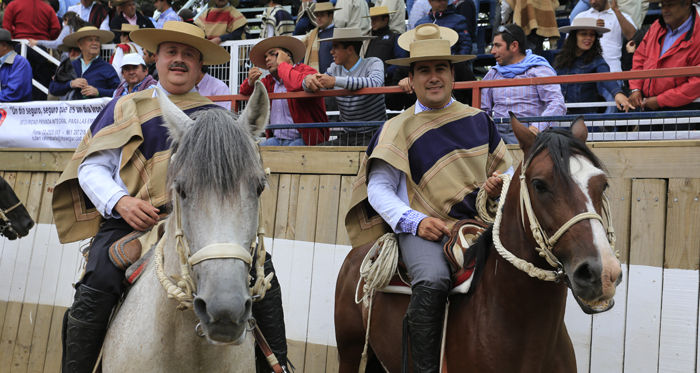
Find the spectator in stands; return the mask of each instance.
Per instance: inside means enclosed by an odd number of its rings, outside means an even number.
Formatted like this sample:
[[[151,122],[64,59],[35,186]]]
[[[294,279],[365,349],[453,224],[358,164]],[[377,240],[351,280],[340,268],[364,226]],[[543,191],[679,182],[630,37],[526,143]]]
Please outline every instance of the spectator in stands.
[[[284,0],[270,0],[265,4],[266,8],[262,15],[260,34],[260,38],[265,38],[282,35],[289,36],[293,35],[295,28],[295,23],[291,14],[282,7]]]
[[[80,18],[98,28],[106,31],[110,31],[110,18],[109,14],[110,10],[108,7],[97,0],[80,0],[80,4],[77,4],[68,8],[68,11],[72,11],[78,14]]]
[[[194,24],[194,14],[192,10],[187,8],[184,8],[180,10],[178,14],[182,20],[182,21],[187,23]]]
[[[477,54],[476,49],[477,28],[478,14],[474,0],[457,0],[452,3],[456,13],[461,15],[465,17],[467,24],[467,30],[471,38],[472,44],[472,49],[471,53]]]
[[[3,0],[5,1],[0,1],[0,28],[2,28],[2,21],[4,16],[5,10],[12,0]]]
[[[630,15],[636,28],[639,29],[642,25],[644,19],[649,9],[649,1],[629,0],[608,0],[612,2],[616,2],[621,12]],[[576,16],[592,7],[589,0],[579,0],[578,2],[570,14],[570,22],[572,23]]]
[[[364,32],[370,32],[370,22],[365,16],[369,16],[369,8],[366,0],[337,0],[337,13],[334,14],[334,19],[335,27],[340,28],[359,28]]]
[[[389,28],[394,32],[398,34],[403,34],[406,30],[406,3],[402,0],[376,0],[375,7],[386,7],[389,12]]]
[[[297,38],[286,36],[277,36],[260,41],[249,51],[250,60],[255,66],[248,72],[248,78],[240,85],[240,94],[252,94],[254,83],[262,76],[260,68],[268,70],[270,74],[261,79],[269,93],[297,92],[303,90],[302,84],[305,76],[319,72],[309,66],[299,62],[306,51],[306,47]],[[324,100],[320,97],[307,98],[285,99],[272,100],[271,109],[270,124],[313,123],[324,123],[328,122]],[[260,146],[300,146],[307,145],[312,146],[327,140],[330,131],[326,128],[302,128],[298,129],[284,129],[266,130],[266,139],[261,142]]]
[[[73,89],[80,89],[83,98],[112,97],[120,82],[115,70],[111,65],[99,57],[101,44],[110,42],[115,35],[111,32],[98,29],[92,26],[86,26],[63,39],[65,45],[71,47],[79,47],[81,51],[81,57],[72,62],[77,78],[67,82],[59,82],[55,77],[48,88],[52,95],[59,96],[65,95]],[[79,94],[76,99],[81,98]]]
[[[632,70],[633,64],[633,60],[634,54],[638,45],[640,45],[649,27],[645,27],[636,31],[634,38],[628,41],[625,47],[625,50],[622,55],[621,63],[622,71],[628,71]]]
[[[560,32],[569,34],[555,62],[557,76],[566,75],[610,72],[610,68],[602,56],[601,35],[611,31],[607,28],[598,26],[595,18],[589,18],[577,17],[574,21],[573,25],[560,28]],[[598,91],[596,81],[587,83],[561,84],[561,90],[566,103],[596,102]],[[626,112],[630,107],[626,96],[622,91],[622,85],[620,81],[602,81],[598,83],[603,86],[605,90],[613,95],[617,108]],[[598,108],[572,108],[568,109],[568,114],[596,113]]]
[[[69,11],[68,8],[77,4],[81,1],[77,0],[59,0],[59,12],[58,10],[57,15],[60,19],[61,18]]]
[[[318,3],[316,4],[314,13],[318,27],[313,30],[303,38],[301,40],[304,44],[306,48],[306,52],[303,61],[307,65],[320,72],[326,72],[333,60],[330,53],[332,46],[330,43],[319,43],[319,39],[325,39],[333,37],[334,29],[334,12],[340,9],[334,7],[332,3]]]
[[[162,29],[165,22],[170,21],[181,21],[180,17],[174,10],[171,5],[171,0],[155,0],[155,4],[156,10],[160,11],[160,15],[156,23],[154,24],[157,29]]]
[[[137,28],[154,28],[154,26],[150,19],[136,10],[136,6],[134,0],[112,0],[111,3],[114,7],[116,5],[117,12],[120,13],[113,18],[110,23],[112,31],[114,31],[115,37],[113,41],[114,44],[119,44],[122,39],[121,25],[125,24],[137,26]]]
[[[238,6],[239,0],[213,0],[209,2],[209,8],[199,17],[194,21],[196,25],[203,29],[207,38],[213,42],[219,44],[223,41],[232,40],[241,40],[250,38],[247,19],[234,7]]]
[[[536,54],[540,54],[543,50],[543,43],[545,38],[549,38],[550,45],[556,45],[560,35],[556,18],[555,11],[558,6],[558,0],[544,0],[540,1],[522,0],[505,0],[501,2],[501,20],[503,25],[512,23],[520,26],[523,30],[527,38],[527,45],[522,45]],[[535,18],[531,18],[533,14]]]
[[[372,36],[363,36],[360,28],[336,28],[333,38],[321,39],[322,43],[332,43],[331,53],[334,61],[324,74],[312,74],[305,77],[303,87],[307,92],[316,92],[323,89],[343,89],[354,90],[373,87],[380,87],[384,85],[384,64],[380,59],[373,57],[362,59],[358,53],[362,46],[362,41],[376,38]],[[340,122],[358,122],[387,121],[384,94],[370,95],[336,96]],[[326,146],[364,146],[368,145],[377,128],[348,127],[343,129],[343,133],[335,140],[320,144]]]
[[[81,51],[79,47],[69,47],[64,44],[58,46],[58,50],[63,53],[61,57],[61,61],[66,60],[64,59],[69,59],[72,61],[80,57],[81,55]]]
[[[153,17],[156,9],[154,5],[155,4],[153,4],[149,2],[145,2],[140,5],[139,9],[143,15],[149,19],[155,27],[157,22]]]
[[[519,118],[535,116],[550,116],[563,115],[567,112],[560,85],[556,84],[549,85],[532,85],[501,88],[483,88],[481,95],[481,108],[493,118],[509,118],[509,112],[513,112]],[[544,58],[525,49],[526,37],[522,28],[515,24],[509,24],[498,28],[494,38],[492,51],[497,63],[486,75],[483,80],[516,79],[556,76],[555,71]],[[509,144],[517,143],[513,130],[509,123],[496,123],[499,131],[505,142]],[[543,131],[555,123],[552,122],[537,122],[531,124],[531,130]]]
[[[220,80],[208,74],[208,65],[202,65],[201,73],[195,86],[200,95],[207,97],[207,96],[230,95],[231,92],[227,84]],[[214,103],[228,110],[231,110],[231,102],[222,101]]]
[[[119,85],[114,94],[114,97],[118,97],[156,87],[158,83],[153,77],[148,74],[148,70],[146,64],[140,54],[132,53],[125,56],[122,62],[121,70],[121,74],[123,78],[123,83]]]
[[[633,70],[648,70],[664,68],[695,66],[700,66],[700,20],[691,0],[661,0],[662,16],[653,24],[636,50],[633,59]],[[631,93],[629,97],[630,104],[649,110],[671,110],[700,109],[700,103],[694,101],[700,97],[700,77],[685,77],[680,77],[630,80]]]
[[[398,66],[394,65],[390,65],[386,63],[387,60],[407,57],[407,52],[398,45],[398,38],[400,34],[391,29],[389,25],[390,21],[390,15],[396,11],[391,11],[385,6],[376,6],[370,9],[370,13],[372,32],[364,35],[374,36],[376,38],[363,41],[363,46],[360,55],[363,58],[375,57],[380,59],[384,63],[385,73],[385,86],[391,83],[393,75]]]
[[[28,42],[29,46],[34,46],[38,45],[45,48],[50,49],[56,49],[63,43],[63,39],[68,35],[76,31],[85,26],[85,22],[74,12],[70,11],[65,13],[62,19],[64,25],[59,35],[56,39],[51,41],[43,40],[29,39]]]
[[[29,62],[23,57],[17,54],[14,50],[15,42],[13,42],[10,32],[4,29],[0,29],[0,102],[23,102],[32,100],[32,71]]]
[[[120,43],[115,46],[114,51],[110,59],[110,62],[119,76],[122,72],[122,59],[129,54],[136,54],[140,57],[143,52],[142,48],[130,40],[129,33],[139,29],[139,25],[121,24],[121,29],[113,29],[112,31],[120,34]]]
[[[439,26],[448,28],[456,31],[458,35],[458,42],[452,46],[452,55],[471,55],[472,39],[467,29],[467,22],[465,17],[456,13],[453,5],[448,5],[448,0],[430,0],[431,10],[425,17],[416,22],[416,27],[422,24],[433,23]]]
[[[313,29],[317,27],[317,25],[314,13],[316,4],[316,0],[301,0],[301,7],[297,14],[297,19],[295,28],[294,35],[305,35]]]
[[[407,29],[411,30],[415,28],[417,22],[427,16],[432,9],[432,7],[429,0],[415,0],[412,7],[409,12],[409,16],[408,20]]]
[[[148,73],[156,80],[159,80],[158,75],[158,73],[156,67],[156,59],[155,54],[147,50],[143,49],[143,53],[142,56],[145,62],[148,69]]]

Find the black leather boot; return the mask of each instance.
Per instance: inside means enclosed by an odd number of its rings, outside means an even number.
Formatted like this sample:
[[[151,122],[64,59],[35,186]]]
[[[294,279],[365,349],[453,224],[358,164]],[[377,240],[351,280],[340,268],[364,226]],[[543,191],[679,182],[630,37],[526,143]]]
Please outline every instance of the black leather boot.
[[[67,373],[92,372],[99,355],[104,339],[113,307],[117,304],[119,298],[113,295],[89,287],[85,285],[79,285],[76,291],[73,305],[64,317],[63,342],[64,352],[63,350],[62,372]]]
[[[439,373],[441,363],[440,358],[444,315],[448,292],[440,291],[419,285],[412,288],[412,294],[406,315],[405,323],[407,327],[412,359],[415,373]]]
[[[271,281],[271,287],[266,292],[265,297],[261,300],[253,303],[252,312],[258,326],[282,368],[288,371],[286,332],[284,320],[284,313],[282,303],[281,289],[275,273]],[[260,349],[256,347],[256,357],[261,372],[272,372],[267,360]],[[264,266],[265,275],[275,271],[269,254],[267,254]]]

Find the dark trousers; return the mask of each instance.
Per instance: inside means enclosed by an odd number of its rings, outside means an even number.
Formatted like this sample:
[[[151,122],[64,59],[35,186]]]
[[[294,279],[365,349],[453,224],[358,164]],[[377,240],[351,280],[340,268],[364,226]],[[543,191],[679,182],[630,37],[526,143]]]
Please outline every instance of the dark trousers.
[[[120,297],[123,293],[126,287],[124,283],[125,278],[124,272],[117,268],[111,261],[109,257],[109,248],[113,243],[135,230],[123,219],[107,219],[93,239],[92,243],[89,248],[88,260],[86,266],[85,274],[77,285],[83,284],[92,288],[98,290]]]
[[[57,67],[50,62],[45,58],[30,48],[27,48],[27,54],[26,58],[30,64],[33,72],[33,79],[44,86],[48,89],[50,83]],[[35,87],[33,87],[32,93],[34,101],[45,101],[47,98],[47,94]],[[21,50],[21,45],[17,44],[15,47],[15,51],[19,54]],[[42,50],[46,51],[46,48],[40,47]]]

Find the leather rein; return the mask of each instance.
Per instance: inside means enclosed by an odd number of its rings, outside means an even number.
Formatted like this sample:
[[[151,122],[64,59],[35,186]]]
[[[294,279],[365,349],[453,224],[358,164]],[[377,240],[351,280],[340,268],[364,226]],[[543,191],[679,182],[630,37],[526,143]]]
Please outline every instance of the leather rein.
[[[7,209],[0,209],[0,234],[4,234],[6,231],[14,234],[19,237],[19,235],[12,225],[11,220],[7,216],[7,214],[21,205],[21,200],[14,205]]]

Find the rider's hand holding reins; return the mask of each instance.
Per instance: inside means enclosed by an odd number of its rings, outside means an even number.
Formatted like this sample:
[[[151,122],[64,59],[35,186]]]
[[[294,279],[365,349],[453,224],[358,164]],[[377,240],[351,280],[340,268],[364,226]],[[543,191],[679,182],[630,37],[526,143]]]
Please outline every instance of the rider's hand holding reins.
[[[432,241],[440,241],[445,236],[449,236],[450,232],[449,230],[443,221],[437,218],[431,217],[425,217],[419,224],[417,232],[418,236],[424,239]]]
[[[159,210],[146,201],[128,196],[123,196],[117,203],[114,208],[129,225],[136,230],[140,231],[144,231],[154,226],[158,223],[158,216]]]
[[[484,189],[485,189],[489,197],[493,199],[499,197],[501,193],[503,183],[502,179],[498,178],[499,172],[494,172],[491,177],[488,178],[484,185]]]

